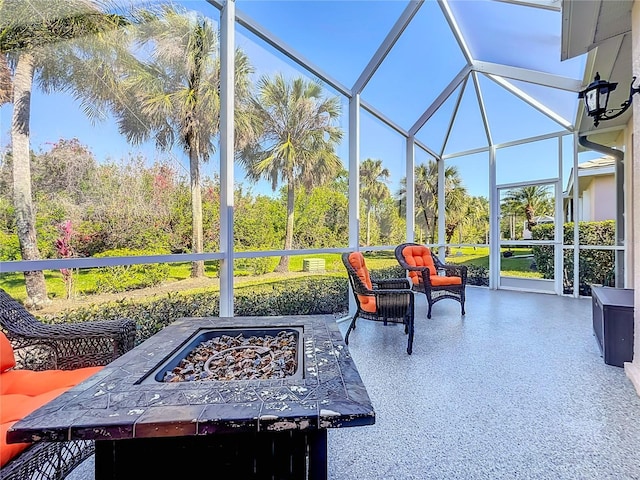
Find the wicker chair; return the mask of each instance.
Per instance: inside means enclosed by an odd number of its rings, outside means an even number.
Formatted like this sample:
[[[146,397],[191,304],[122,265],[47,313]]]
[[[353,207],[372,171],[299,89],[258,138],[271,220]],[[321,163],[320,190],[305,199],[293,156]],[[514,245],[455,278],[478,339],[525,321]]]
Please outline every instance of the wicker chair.
[[[461,314],[465,316],[465,289],[467,281],[467,267],[463,265],[451,265],[442,263],[437,256],[433,254],[428,247],[414,243],[405,243],[396,247],[395,256],[399,263],[407,272],[412,284],[412,289],[425,294],[428,302],[428,309],[427,318],[431,318],[432,305],[443,299],[453,299],[461,303]]]
[[[21,305],[0,288],[0,327],[12,344],[19,367],[34,370],[56,369],[67,370],[85,367],[105,365],[134,347],[136,326],[134,321],[129,319],[110,320],[63,324],[45,324],[40,322]],[[29,479],[61,479],[66,477],[73,469],[94,452],[94,441],[70,441],[68,442],[37,442],[10,461],[0,469],[0,480]]]
[[[129,319],[109,320],[102,320],[78,323],[52,324],[45,324],[39,321],[17,301],[0,288],[0,327],[12,344],[20,367],[34,370],[51,369],[69,370],[83,367],[105,365],[134,347],[136,326],[134,321]]]
[[[356,326],[357,318],[383,322],[385,326],[388,322],[405,324],[405,332],[408,336],[407,353],[411,355],[414,333],[414,299],[408,279],[393,279],[379,280],[371,279],[365,263],[364,258],[360,252],[342,254],[342,260],[347,270],[350,284],[358,307],[345,336],[345,344],[349,343],[349,335]]]

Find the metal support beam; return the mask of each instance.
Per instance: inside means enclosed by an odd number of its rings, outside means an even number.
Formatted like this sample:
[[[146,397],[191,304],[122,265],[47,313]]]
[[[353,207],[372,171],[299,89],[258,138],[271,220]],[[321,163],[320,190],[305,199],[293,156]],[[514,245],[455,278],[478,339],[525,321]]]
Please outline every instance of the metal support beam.
[[[355,250],[359,250],[359,240],[360,226],[359,207],[360,203],[359,190],[359,171],[360,149],[360,95],[356,93],[349,101],[349,175],[348,194],[349,216],[349,246]],[[353,295],[349,295],[349,315],[355,315],[357,308]]]
[[[508,81],[501,77],[491,74],[486,76],[525,102],[569,131],[573,131],[574,127],[573,124],[556,113],[551,109],[535,99]]]
[[[506,78],[523,81],[535,84],[576,93],[582,90],[582,81],[566,77],[523,68],[481,61],[475,61],[472,65],[473,70],[482,73],[490,75],[495,75]]]
[[[496,146],[491,146],[489,152],[489,203],[490,219],[489,223],[490,231],[489,246],[490,244],[489,269],[490,279],[489,288],[494,290],[498,289],[500,280],[500,215],[499,196],[497,188],[496,165]]]
[[[438,0],[438,3],[445,18],[448,23],[453,34],[465,58],[468,65],[473,64],[473,59],[469,48],[451,10],[447,0]]]
[[[410,135],[414,136],[431,117],[436,112],[455,90],[471,71],[471,66],[465,66],[441,93],[408,131]]]
[[[410,1],[369,62],[351,89],[355,93],[361,93],[380,65],[384,60],[420,8],[424,0],[410,0]]]
[[[437,161],[438,187],[438,243],[440,246],[438,249],[438,256],[444,264],[445,248],[441,245],[444,245],[446,240],[445,234],[446,216],[445,208],[446,204],[445,194],[446,196],[445,185],[445,161],[440,158]]]
[[[472,72],[471,74],[476,93],[476,95],[484,127],[488,146],[493,145],[493,141],[489,122],[482,93],[477,74],[476,72]]]
[[[406,176],[406,186],[405,199],[406,203],[405,207],[406,227],[406,242],[414,242],[415,222],[415,146],[414,137],[411,136],[406,139]]]
[[[234,63],[235,39],[235,0],[226,0],[221,11],[220,40],[220,54],[221,62],[220,85],[221,104],[220,113],[220,164],[220,250],[224,255],[220,267],[220,317],[230,317],[234,315],[233,296],[234,246],[233,242],[234,174],[234,89],[235,78]]]

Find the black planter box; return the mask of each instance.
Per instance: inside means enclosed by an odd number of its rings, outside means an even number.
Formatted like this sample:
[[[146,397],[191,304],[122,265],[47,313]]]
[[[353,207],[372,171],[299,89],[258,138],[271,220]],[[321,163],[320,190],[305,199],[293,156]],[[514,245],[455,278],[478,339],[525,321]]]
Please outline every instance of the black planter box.
[[[614,366],[623,367],[625,362],[633,361],[634,333],[634,290],[608,287],[594,287],[592,289],[593,329],[605,363]]]

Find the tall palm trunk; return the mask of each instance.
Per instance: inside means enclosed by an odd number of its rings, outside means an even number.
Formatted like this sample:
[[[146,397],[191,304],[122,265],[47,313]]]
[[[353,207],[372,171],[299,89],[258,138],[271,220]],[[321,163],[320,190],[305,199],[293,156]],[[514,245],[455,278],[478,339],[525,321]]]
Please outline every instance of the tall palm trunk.
[[[532,204],[527,204],[525,207],[525,214],[527,221],[527,229],[530,230],[534,226],[538,223],[534,221],[535,213],[534,208],[530,205]]]
[[[287,217],[284,250],[291,250],[292,246],[294,223],[294,188],[290,182],[287,186]],[[280,259],[279,263],[274,271],[281,272],[289,272],[289,256],[283,255]]]
[[[370,224],[371,212],[371,208],[367,208],[367,224],[366,241],[366,245],[369,246],[370,244]]]
[[[30,104],[35,61],[33,55],[29,53],[24,53],[19,56],[16,66],[14,78],[14,106],[11,133],[13,166],[14,206],[16,210],[16,221],[17,231],[21,253],[23,260],[32,260],[41,259],[37,244],[35,224],[35,217],[32,200],[29,140]],[[45,280],[43,271],[28,271],[24,273],[27,297],[25,305],[29,307],[40,308],[48,302]]]
[[[191,200],[192,212],[192,253],[203,253],[203,223],[202,202],[199,158],[195,146],[189,149],[190,169]],[[204,261],[192,261],[191,277],[196,278],[204,276]]]

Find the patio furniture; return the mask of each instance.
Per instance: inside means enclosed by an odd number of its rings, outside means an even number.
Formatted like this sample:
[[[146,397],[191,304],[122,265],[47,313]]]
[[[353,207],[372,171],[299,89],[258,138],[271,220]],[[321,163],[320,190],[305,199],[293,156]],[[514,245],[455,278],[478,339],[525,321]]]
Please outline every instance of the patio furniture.
[[[432,305],[443,299],[449,298],[460,302],[462,315],[465,315],[465,290],[467,279],[467,267],[463,265],[456,265],[444,264],[432,252],[428,247],[414,243],[404,243],[396,247],[395,255],[399,263],[407,272],[412,285],[412,289],[425,294],[428,302],[428,309],[427,318],[431,318]]]
[[[45,411],[30,415],[15,424],[6,434],[9,444],[36,438],[40,444],[57,443],[60,438],[95,441],[95,480],[165,479],[255,479],[326,480],[328,473],[328,429],[373,425],[376,413],[351,355],[340,353],[347,349],[333,315],[302,315],[297,316],[209,317],[180,318],[105,367],[94,377],[54,399]],[[166,377],[174,362],[205,340],[217,338],[222,342],[215,349],[233,358],[222,337],[272,334],[284,330],[297,330],[296,350],[303,349],[297,368],[303,375],[261,379],[236,377],[228,379],[191,375],[177,382]],[[236,350],[236,359],[219,368],[224,377],[232,363],[246,372],[256,369],[252,361],[245,363],[250,350]],[[282,344],[277,342],[254,344],[254,352],[269,363]],[[215,353],[209,359],[219,358]]]
[[[405,324],[405,332],[408,336],[407,353],[411,355],[414,332],[414,299],[408,279],[371,279],[363,255],[359,252],[343,253],[342,260],[347,270],[349,279],[356,303],[357,309],[345,336],[345,343],[348,344],[349,335],[356,326],[357,318],[383,322],[386,326],[389,322]]]
[[[46,324],[39,321],[17,301],[0,288],[0,330],[4,332],[12,344],[19,367],[36,370],[49,369],[69,370],[88,366],[105,365],[134,347],[136,326],[134,321],[129,319],[101,320],[73,323]]]
[[[592,301],[592,316],[593,330],[602,356],[606,364],[620,367],[624,367],[624,362],[632,362],[634,354],[633,348],[634,340],[634,289],[617,288],[591,285]]]
[[[40,322],[17,301],[0,288],[0,333],[9,340],[2,348],[3,370],[0,392],[3,396],[1,437],[2,449],[6,447],[5,433],[15,420],[5,416],[27,415],[31,408],[35,409],[97,371],[95,367],[104,366],[134,347],[136,323],[129,319],[110,320],[51,325]],[[0,480],[29,479],[62,479],[94,451],[94,442],[82,440],[75,441],[37,442],[14,454],[0,470]],[[25,395],[24,402],[10,399],[11,409],[5,405],[9,398],[4,394]],[[13,362],[17,363],[18,369],[12,369]]]

